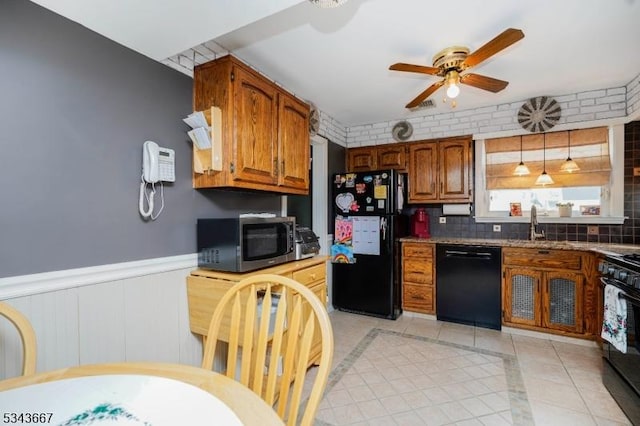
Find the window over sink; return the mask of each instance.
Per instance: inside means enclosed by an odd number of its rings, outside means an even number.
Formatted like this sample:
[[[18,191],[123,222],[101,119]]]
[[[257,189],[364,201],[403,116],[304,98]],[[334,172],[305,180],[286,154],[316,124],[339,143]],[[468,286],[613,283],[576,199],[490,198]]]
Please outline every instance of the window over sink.
[[[475,214],[476,222],[529,222],[531,206],[535,204],[540,222],[559,223],[599,223],[620,224],[624,222],[623,207],[624,183],[624,125],[617,125],[607,128],[585,129],[573,131],[550,132],[546,134],[524,135],[525,144],[520,145],[520,136],[488,139],[475,139],[475,171],[476,181]],[[569,155],[580,165],[580,171],[576,173],[560,172],[560,166]],[[544,169],[552,177],[555,184],[542,186],[535,184],[536,179]],[[527,176],[514,175],[513,171],[521,160],[532,172]],[[512,206],[518,203],[522,216],[511,216]],[[572,147],[568,152],[568,141]]]

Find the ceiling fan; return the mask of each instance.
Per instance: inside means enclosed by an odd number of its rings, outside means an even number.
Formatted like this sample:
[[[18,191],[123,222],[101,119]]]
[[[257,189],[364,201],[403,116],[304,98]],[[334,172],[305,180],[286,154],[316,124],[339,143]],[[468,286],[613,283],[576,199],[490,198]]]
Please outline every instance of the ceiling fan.
[[[434,83],[407,104],[405,108],[413,108],[419,105],[440,87],[444,85],[448,87],[447,96],[453,100],[459,93],[459,83],[496,93],[502,90],[509,84],[505,81],[473,73],[461,74],[468,69],[477,65],[504,49],[525,37],[524,33],[518,29],[509,28],[472,53],[464,46],[453,46],[445,49],[433,56],[433,67],[403,63],[397,63],[390,66],[390,70],[428,74],[443,77],[441,81]]]

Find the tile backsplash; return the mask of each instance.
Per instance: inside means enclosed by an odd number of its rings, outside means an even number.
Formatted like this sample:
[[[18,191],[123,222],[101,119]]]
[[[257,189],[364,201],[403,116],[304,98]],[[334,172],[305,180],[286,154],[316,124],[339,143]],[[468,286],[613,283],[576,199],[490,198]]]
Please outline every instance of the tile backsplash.
[[[624,214],[627,218],[622,225],[557,224],[540,224],[539,229],[544,230],[547,239],[555,241],[576,241],[608,243],[620,243],[640,245],[640,176],[633,176],[633,167],[640,167],[640,121],[635,121],[625,125],[624,182]],[[529,223],[500,223],[501,231],[495,232],[492,223],[476,223],[473,216],[447,216],[447,224],[439,224],[439,218],[442,213],[442,205],[424,205],[430,218],[430,232],[432,236],[439,237],[506,239],[528,239],[529,233]],[[411,215],[417,206],[412,205],[404,212]]]

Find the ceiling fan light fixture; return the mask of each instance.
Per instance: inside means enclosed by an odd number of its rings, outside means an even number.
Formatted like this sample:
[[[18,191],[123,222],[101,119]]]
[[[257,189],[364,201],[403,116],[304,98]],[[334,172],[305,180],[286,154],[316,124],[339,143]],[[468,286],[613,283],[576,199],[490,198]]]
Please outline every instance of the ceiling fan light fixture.
[[[448,87],[446,92],[448,97],[451,99],[455,99],[459,95],[460,91],[459,84],[460,79],[459,74],[456,70],[452,70],[447,73],[446,78],[446,84]]]
[[[309,0],[311,3],[321,8],[334,8],[346,3],[347,0]]]
[[[452,99],[456,98],[459,95],[460,91],[459,86],[455,84],[451,84],[448,88],[446,93],[449,98]]]

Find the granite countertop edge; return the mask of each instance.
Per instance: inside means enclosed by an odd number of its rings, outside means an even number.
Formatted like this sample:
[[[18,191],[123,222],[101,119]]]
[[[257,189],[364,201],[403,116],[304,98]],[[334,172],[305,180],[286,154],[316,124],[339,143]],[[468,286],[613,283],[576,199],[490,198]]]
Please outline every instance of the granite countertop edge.
[[[640,253],[640,245],[599,243],[593,242],[567,241],[554,241],[540,240],[532,241],[528,240],[500,239],[460,238],[438,237],[427,238],[409,237],[398,238],[400,242],[406,242],[432,244],[448,244],[469,245],[492,246],[518,248],[526,248],[568,250],[593,251],[607,255],[622,255]]]

